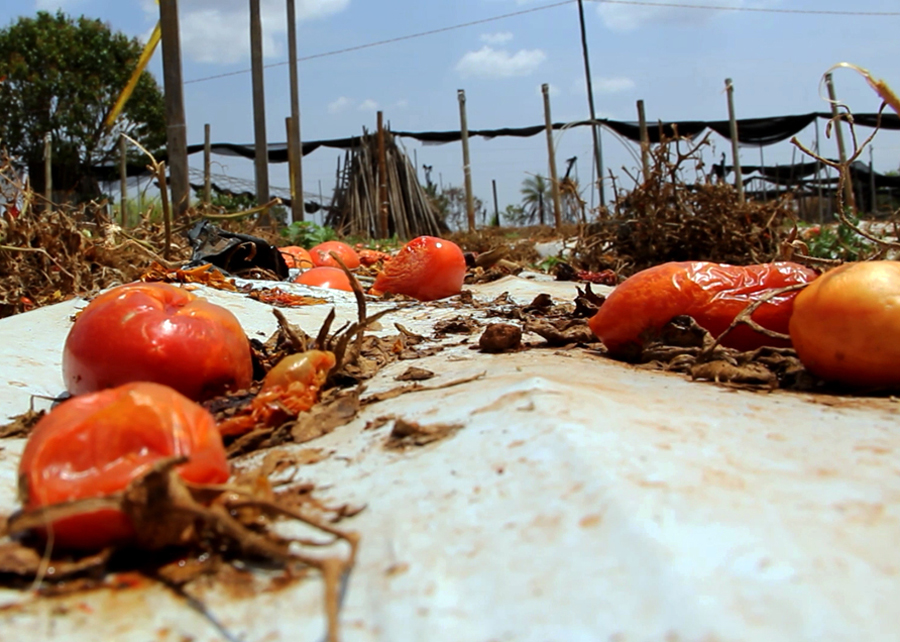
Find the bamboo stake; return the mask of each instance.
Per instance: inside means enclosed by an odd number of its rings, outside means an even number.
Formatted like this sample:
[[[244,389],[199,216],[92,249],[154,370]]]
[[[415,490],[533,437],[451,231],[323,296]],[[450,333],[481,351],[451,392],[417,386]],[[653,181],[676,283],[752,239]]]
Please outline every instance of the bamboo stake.
[[[742,173],[739,155],[738,130],[737,122],[735,116],[733,97],[733,86],[731,78],[726,78],[725,83],[726,88],[729,117],[730,133],[732,147],[733,165],[735,176],[735,184],[740,202],[745,202],[745,198]]]
[[[549,167],[551,184],[551,196],[553,201],[555,230],[560,231],[562,222],[560,193],[556,163],[549,93],[549,85],[545,82],[541,87],[543,97],[545,124],[547,138]]]
[[[472,183],[469,150],[469,142],[466,109],[466,98],[464,89],[458,89],[458,99],[460,112],[461,132],[463,155],[463,163],[465,187],[466,199],[468,228],[470,232],[475,231],[474,197],[472,189]]]

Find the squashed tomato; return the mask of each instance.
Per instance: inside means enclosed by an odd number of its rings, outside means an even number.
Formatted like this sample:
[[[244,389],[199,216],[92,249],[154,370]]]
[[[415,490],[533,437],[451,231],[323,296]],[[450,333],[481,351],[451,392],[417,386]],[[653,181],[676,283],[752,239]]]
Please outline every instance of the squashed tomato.
[[[64,402],[40,420],[29,437],[19,467],[20,489],[25,508],[29,510],[73,500],[105,496],[123,491],[132,480],[144,473],[157,461],[174,456],[187,456],[190,460],[177,469],[182,478],[193,483],[223,483],[230,477],[225,450],[213,417],[205,409],[168,387],[152,383],[138,382],[73,398]],[[98,549],[130,540],[134,534],[130,521],[121,511],[110,509],[79,514],[58,520],[51,527],[54,545],[75,549]]]
[[[390,260],[391,256],[384,252],[368,249],[359,249],[358,252],[359,259],[361,264],[367,267],[374,265],[378,262]]]
[[[900,261],[872,261],[846,264],[825,273],[797,296],[790,324],[790,333],[794,347],[801,361],[808,370],[821,378],[853,386],[900,388],[900,275]]]
[[[278,249],[287,263],[288,268],[294,268],[307,269],[313,267],[312,257],[307,250],[299,246],[286,246]]]
[[[134,381],[150,381],[170,386],[191,399],[204,400],[231,390],[246,388],[252,382],[252,365],[249,341],[235,316],[228,310],[175,286],[162,283],[134,283],[113,288],[94,299],[78,316],[66,340],[63,356],[63,373],[68,392],[77,395]]]
[[[250,404],[247,410],[220,423],[218,427],[222,436],[231,436],[245,433],[258,424],[277,425],[288,419],[308,410],[318,401],[320,390],[336,361],[333,353],[326,351],[311,350],[287,356],[272,368],[266,376],[260,391]]]
[[[429,301],[452,296],[460,292],[464,281],[466,270],[465,258],[460,248],[454,243],[444,239],[428,236],[420,236],[410,241],[384,265],[383,271],[379,272],[372,289],[374,294],[389,293],[406,295],[422,301]]]
[[[349,291],[353,291],[349,278],[343,270],[333,267],[316,267],[299,274],[294,280],[294,282],[309,286]]]
[[[688,315],[715,337],[722,333],[742,310],[768,291],[815,280],[817,273],[793,262],[737,266],[698,261],[665,263],[637,273],[616,287],[589,322],[591,329],[613,356],[629,356],[640,347],[645,338],[651,337],[675,316]],[[789,292],[778,296],[758,308],[751,318],[766,329],[786,334],[796,292]],[[742,323],[723,338],[723,345],[740,350],[750,350],[763,346],[783,346],[788,344],[761,334]]]
[[[335,252],[341,259],[347,268],[352,270],[360,266],[360,261],[359,257],[354,249],[347,244],[339,241],[326,241],[310,249],[309,253],[313,263],[317,267],[330,267],[339,268],[339,264],[330,256],[330,252]]]

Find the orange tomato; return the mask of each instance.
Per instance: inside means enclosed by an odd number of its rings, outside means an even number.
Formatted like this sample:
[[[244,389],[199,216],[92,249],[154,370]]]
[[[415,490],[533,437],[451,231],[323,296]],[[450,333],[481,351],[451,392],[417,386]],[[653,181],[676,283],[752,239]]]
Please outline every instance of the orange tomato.
[[[451,241],[429,236],[421,236],[410,241],[388,262],[377,276],[373,288],[373,293],[379,294],[387,292],[406,295],[422,301],[430,301],[455,295],[461,291],[466,272],[466,265],[463,253],[457,245]]]
[[[327,241],[313,247],[309,252],[314,266],[319,267],[330,267],[339,268],[338,263],[330,256],[329,252],[335,252],[341,259],[347,268],[352,270],[360,266],[360,261],[359,257],[354,249],[347,244],[339,241]]]
[[[240,414],[230,417],[219,424],[218,429],[223,436],[232,436],[245,433],[260,424],[279,425],[290,418],[310,409],[318,401],[319,393],[336,361],[333,353],[326,351],[310,350],[305,352],[287,356],[272,368],[266,376],[260,391],[250,404],[249,408]]]
[[[224,483],[230,475],[225,450],[213,417],[202,407],[168,387],[152,383],[138,382],[72,398],[62,403],[39,421],[26,444],[19,467],[25,508],[29,510],[73,500],[107,496],[124,490],[130,482],[144,473],[157,461],[174,456],[187,456],[190,460],[177,469],[182,478],[193,483]],[[134,534],[130,521],[121,511],[110,509],[79,514],[61,519],[52,524],[53,544],[64,548],[97,549],[130,541]]]
[[[344,271],[339,268],[333,267],[316,267],[299,274],[294,280],[295,283],[300,283],[308,286],[342,290],[352,292],[352,286],[349,279]]]
[[[790,321],[790,333],[794,347],[801,361],[808,370],[821,378],[854,386],[900,388],[900,261],[872,261],[846,264],[827,272],[800,293],[795,302],[793,315]]]
[[[390,260],[391,256],[384,252],[368,249],[361,249],[357,252],[362,265],[369,267],[380,261],[385,261]]]
[[[705,262],[670,262],[636,273],[614,289],[589,323],[594,334],[602,341],[613,356],[627,356],[647,338],[658,332],[675,316],[688,315],[714,336],[721,334],[741,311],[766,292],[799,283],[811,282],[817,276],[814,271],[794,263],[778,263],[743,266],[735,266]],[[796,292],[783,294],[760,306],[751,318],[767,329],[786,334]],[[784,346],[790,343],[769,338],[742,323],[725,337],[722,344],[739,350],[751,350],[765,345]]]
[[[78,395],[135,381],[150,381],[170,386],[191,399],[204,400],[231,390],[246,388],[252,382],[252,365],[249,341],[235,316],[225,308],[213,304],[180,288],[165,283],[134,283],[113,288],[94,299],[78,316],[66,339],[63,355],[63,373],[68,392]]]
[[[313,267],[312,257],[307,250],[299,246],[287,246],[279,248],[288,268],[294,268],[307,269]]]

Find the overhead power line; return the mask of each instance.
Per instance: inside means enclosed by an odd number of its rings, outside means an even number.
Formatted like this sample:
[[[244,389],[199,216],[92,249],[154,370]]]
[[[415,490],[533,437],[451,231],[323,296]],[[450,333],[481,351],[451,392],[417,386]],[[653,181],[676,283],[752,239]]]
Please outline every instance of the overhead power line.
[[[900,17],[900,11],[865,11],[798,9],[762,8],[668,2],[653,2],[637,0],[587,0],[599,4],[687,9],[696,10],[788,14],[857,17]],[[416,39],[489,23],[573,4],[578,0],[561,0],[556,2],[491,17],[386,39],[300,57],[297,62],[304,62]],[[198,83],[250,73],[250,68],[237,70],[184,81],[185,85]],[[281,61],[264,65],[265,69],[275,68],[288,65],[290,61]]]
[[[700,10],[788,14],[811,15],[851,16],[862,17],[900,17],[900,11],[862,11],[840,10],[794,9],[733,6],[698,4],[693,4],[670,2],[653,2],[637,0],[588,0],[601,4],[607,4],[633,6],[674,8]]]
[[[572,4],[577,0],[563,0],[552,3],[492,17],[444,27],[387,39],[301,57],[296,60],[301,62],[348,53],[385,45],[424,37],[488,23],[523,15],[555,8],[566,5]],[[250,73],[250,69],[244,69],[185,81],[184,84],[197,83],[221,78]],[[266,65],[266,69],[288,65],[290,61],[283,61]]]

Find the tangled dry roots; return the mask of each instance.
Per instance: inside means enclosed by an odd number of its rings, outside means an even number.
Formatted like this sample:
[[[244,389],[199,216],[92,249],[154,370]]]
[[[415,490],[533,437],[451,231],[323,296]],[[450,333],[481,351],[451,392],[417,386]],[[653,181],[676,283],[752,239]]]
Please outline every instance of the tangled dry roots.
[[[650,174],[630,192],[618,196],[614,206],[617,216],[591,225],[577,252],[582,264],[596,268],[611,267],[609,257],[615,257],[619,264],[628,263],[627,273],[631,273],[668,261],[703,260],[737,264],[759,263],[772,259],[778,252],[781,222],[793,214],[790,200],[784,198],[768,202],[740,201],[737,192],[730,184],[712,181],[704,172],[699,150],[709,142],[705,138],[684,152],[680,150],[683,140],[666,140],[654,150]],[[701,180],[690,184],[684,181],[684,174],[693,169]]]

